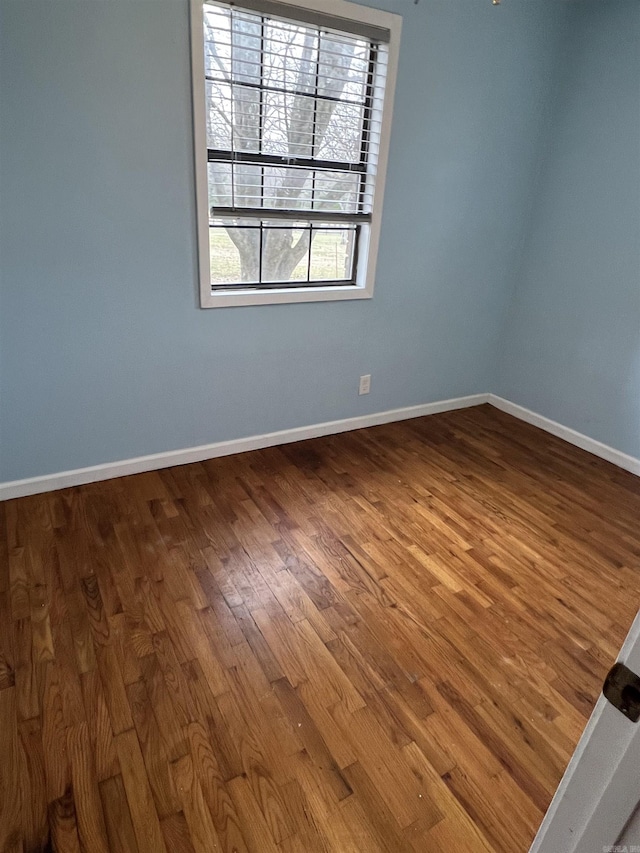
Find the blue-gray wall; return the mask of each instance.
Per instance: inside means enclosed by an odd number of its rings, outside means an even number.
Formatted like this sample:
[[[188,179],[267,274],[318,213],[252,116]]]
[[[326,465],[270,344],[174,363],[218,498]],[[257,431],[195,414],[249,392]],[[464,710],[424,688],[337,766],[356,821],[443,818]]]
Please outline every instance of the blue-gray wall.
[[[571,4],[554,91],[552,118],[527,240],[520,265],[514,274],[515,290],[505,325],[502,368],[494,390],[503,396],[633,456],[640,457],[640,4],[635,0],[584,0]]]
[[[370,4],[403,14],[405,20],[376,293],[372,301],[204,310],[197,306],[187,0],[2,0],[0,28],[0,197],[2,437],[0,482],[489,390],[495,369],[498,331],[533,191],[533,169],[563,10],[554,0],[506,3],[497,9],[485,0],[370,0]],[[372,373],[372,394],[357,397],[358,376]]]

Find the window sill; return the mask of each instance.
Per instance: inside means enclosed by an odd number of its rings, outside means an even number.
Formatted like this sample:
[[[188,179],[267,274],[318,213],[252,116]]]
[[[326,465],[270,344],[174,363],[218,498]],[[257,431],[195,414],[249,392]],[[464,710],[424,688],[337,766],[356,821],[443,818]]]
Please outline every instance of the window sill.
[[[369,299],[373,295],[370,288],[358,286],[329,286],[309,288],[288,288],[269,290],[244,290],[238,289],[203,293],[201,297],[201,308],[216,308],[241,306],[330,301],[364,299]]]

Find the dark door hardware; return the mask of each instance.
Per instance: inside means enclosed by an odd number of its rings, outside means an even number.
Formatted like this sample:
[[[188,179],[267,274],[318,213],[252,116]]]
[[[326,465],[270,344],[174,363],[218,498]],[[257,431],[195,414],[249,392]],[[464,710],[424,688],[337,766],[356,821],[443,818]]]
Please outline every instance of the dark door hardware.
[[[635,724],[640,718],[640,677],[623,664],[618,662],[610,669],[603,686],[603,694],[608,701]]]

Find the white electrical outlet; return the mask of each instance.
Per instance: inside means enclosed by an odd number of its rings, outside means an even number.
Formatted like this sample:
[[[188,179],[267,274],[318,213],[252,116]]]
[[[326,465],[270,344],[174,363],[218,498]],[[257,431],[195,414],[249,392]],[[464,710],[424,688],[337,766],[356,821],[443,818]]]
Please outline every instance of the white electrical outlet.
[[[359,388],[359,395],[365,395],[370,393],[371,375],[360,375]]]

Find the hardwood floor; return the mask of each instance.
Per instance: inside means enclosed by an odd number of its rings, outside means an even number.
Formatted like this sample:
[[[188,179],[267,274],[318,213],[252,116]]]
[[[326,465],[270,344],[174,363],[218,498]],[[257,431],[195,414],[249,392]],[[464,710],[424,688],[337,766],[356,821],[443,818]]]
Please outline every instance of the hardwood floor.
[[[640,601],[640,480],[490,407],[471,409],[0,503],[0,851],[63,851],[318,853],[527,851]]]

